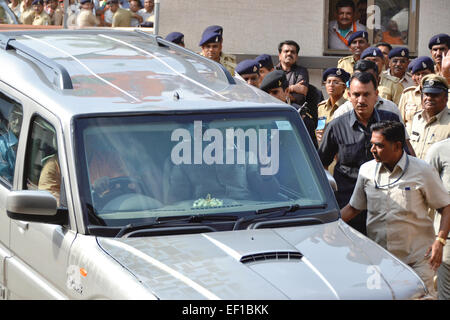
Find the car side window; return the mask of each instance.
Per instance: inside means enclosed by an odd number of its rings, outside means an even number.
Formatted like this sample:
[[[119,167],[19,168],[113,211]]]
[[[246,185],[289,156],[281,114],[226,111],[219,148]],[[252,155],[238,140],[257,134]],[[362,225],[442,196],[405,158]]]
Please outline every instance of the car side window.
[[[15,165],[16,163],[16,158],[17,148],[19,140],[19,136],[22,123],[23,113],[22,105],[18,102],[1,93],[0,94],[0,179],[2,183],[11,187],[13,183]]]
[[[57,148],[56,132],[52,125],[51,125],[40,116],[36,116],[32,121],[30,129],[31,131],[27,145],[25,164],[25,172],[24,176],[25,182],[25,188],[29,190],[45,190],[51,193],[57,199],[58,207],[60,204],[61,176]]]

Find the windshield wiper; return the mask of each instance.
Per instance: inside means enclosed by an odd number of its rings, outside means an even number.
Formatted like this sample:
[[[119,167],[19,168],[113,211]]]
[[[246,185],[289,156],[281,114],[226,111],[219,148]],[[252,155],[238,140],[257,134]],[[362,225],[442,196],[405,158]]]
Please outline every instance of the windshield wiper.
[[[297,203],[287,206],[270,208],[257,210],[255,212],[253,215],[244,216],[237,220],[232,230],[238,230],[241,224],[255,220],[264,218],[269,217],[273,215],[276,217],[280,217],[284,216],[289,213],[294,212],[300,209],[312,209],[325,208],[326,204],[319,205],[315,205],[301,206]]]
[[[178,227],[194,223],[200,223],[206,221],[224,221],[237,220],[238,217],[234,215],[222,215],[212,214],[208,215],[194,215],[174,217],[156,217],[149,222],[124,225],[114,237],[119,238],[133,231],[141,229],[147,229],[162,226],[174,226]]]

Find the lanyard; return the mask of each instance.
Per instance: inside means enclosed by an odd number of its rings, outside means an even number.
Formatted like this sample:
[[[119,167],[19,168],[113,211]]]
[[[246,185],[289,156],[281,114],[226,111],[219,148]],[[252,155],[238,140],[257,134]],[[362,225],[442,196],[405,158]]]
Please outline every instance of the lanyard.
[[[409,158],[407,154],[406,157],[406,161],[405,168],[402,172],[401,174],[394,182],[386,184],[386,185],[379,186],[377,183],[377,172],[379,172],[380,163],[377,163],[374,174],[374,180],[375,188],[378,189],[384,188],[387,187],[389,188],[390,186],[395,184],[396,183],[403,177],[407,170],[409,166]]]
[[[348,42],[348,40],[341,35],[336,29],[335,32],[340,40],[347,46],[349,45]],[[356,26],[356,22],[353,22],[353,27],[352,31],[354,34],[357,30]]]

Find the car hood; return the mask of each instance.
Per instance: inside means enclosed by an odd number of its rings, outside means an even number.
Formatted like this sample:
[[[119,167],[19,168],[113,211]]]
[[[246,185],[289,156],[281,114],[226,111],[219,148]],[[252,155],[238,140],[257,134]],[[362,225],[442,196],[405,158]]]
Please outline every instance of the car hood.
[[[293,227],[273,229],[247,230],[171,236],[118,239],[98,238],[98,242],[102,249],[132,273],[155,295],[161,299],[363,299],[397,299],[416,298],[425,294],[423,283],[413,271],[375,243],[348,226],[341,220],[332,223],[303,227]]]

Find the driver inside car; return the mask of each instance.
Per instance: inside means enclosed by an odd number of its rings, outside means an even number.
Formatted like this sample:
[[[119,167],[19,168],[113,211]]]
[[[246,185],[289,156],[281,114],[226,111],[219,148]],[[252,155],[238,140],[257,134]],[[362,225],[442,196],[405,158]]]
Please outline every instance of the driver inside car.
[[[89,163],[89,174],[90,182],[95,193],[100,197],[104,196],[106,194],[110,191],[110,179],[126,176],[128,176],[124,161],[122,159],[117,152],[110,150],[96,150],[92,152]]]

